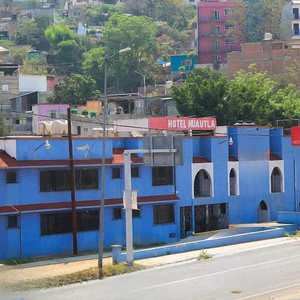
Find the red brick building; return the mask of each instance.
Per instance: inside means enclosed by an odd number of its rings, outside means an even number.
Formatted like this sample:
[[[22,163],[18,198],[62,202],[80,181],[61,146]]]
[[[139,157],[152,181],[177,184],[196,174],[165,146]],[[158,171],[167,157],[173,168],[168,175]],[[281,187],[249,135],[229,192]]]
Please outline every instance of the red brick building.
[[[249,66],[254,64],[259,71],[264,71],[273,76],[281,76],[288,73],[293,68],[296,72],[299,68],[300,54],[300,48],[295,47],[295,43],[287,42],[270,40],[260,42],[246,43],[241,43],[241,51],[237,51],[229,53],[227,62],[228,70],[228,75],[231,79],[240,69],[247,70]]]
[[[233,22],[235,17],[238,17],[236,12],[242,12],[242,9],[238,3],[231,1],[223,1],[212,1],[198,2],[197,11],[198,33],[198,64],[223,64],[227,62],[227,53],[233,51],[240,50],[240,39],[236,33],[239,31],[235,22]]]

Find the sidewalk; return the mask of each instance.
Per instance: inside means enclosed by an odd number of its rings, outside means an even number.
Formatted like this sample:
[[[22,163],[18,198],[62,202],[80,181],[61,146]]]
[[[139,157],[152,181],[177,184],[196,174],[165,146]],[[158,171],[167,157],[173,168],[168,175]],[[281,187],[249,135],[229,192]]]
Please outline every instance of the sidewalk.
[[[79,256],[75,257],[61,258],[51,260],[34,262],[15,266],[0,266],[0,282],[5,284],[6,282],[15,283],[23,281],[36,280],[44,278],[49,278],[61,275],[69,274],[91,268],[92,267],[96,267],[98,262],[96,253],[92,255]],[[256,249],[275,246],[287,243],[292,243],[299,242],[299,240],[285,237],[253,242],[207,249],[206,248],[207,253],[215,257],[230,255],[241,252],[250,251]],[[136,263],[146,267],[161,266],[195,259],[198,257],[201,250],[188,252],[152,258],[137,260]],[[102,264],[112,264],[112,260],[111,257],[105,257]],[[106,256],[111,254],[107,253]]]

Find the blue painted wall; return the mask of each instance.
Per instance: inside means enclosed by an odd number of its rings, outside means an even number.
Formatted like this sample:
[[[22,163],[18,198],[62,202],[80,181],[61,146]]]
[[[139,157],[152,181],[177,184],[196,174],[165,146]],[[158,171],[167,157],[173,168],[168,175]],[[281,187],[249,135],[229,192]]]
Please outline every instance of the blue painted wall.
[[[173,55],[170,57],[171,63],[171,72],[179,72],[179,69],[182,65],[183,67],[183,62],[186,60],[191,60],[192,63],[191,66],[185,66],[185,71],[191,71],[194,67],[194,66],[197,62],[197,56],[191,56],[184,54],[180,55]]]
[[[184,137],[182,141],[183,156],[183,163],[175,167],[175,185],[159,186],[152,186],[152,172],[150,166],[140,165],[140,177],[132,179],[132,188],[138,190],[138,196],[148,196],[174,194],[178,195],[179,201],[167,201],[163,203],[174,203],[175,209],[175,224],[154,225],[153,216],[153,206],[161,203],[143,203],[139,205],[140,211],[140,217],[133,218],[134,243],[137,245],[174,242],[180,239],[180,207],[189,206],[193,208],[197,205],[206,205],[220,203],[228,203],[228,217],[230,223],[245,223],[258,221],[258,208],[261,201],[265,201],[269,210],[270,220],[276,220],[278,211],[294,211],[300,209],[300,199],[299,194],[300,176],[295,176],[300,171],[300,147],[292,147],[290,137],[284,137],[281,129],[258,128],[254,127],[230,127],[228,131],[228,136],[232,137],[234,143],[230,147],[224,137]],[[72,234],[61,234],[46,236],[41,236],[40,229],[40,212],[24,212],[21,216],[21,226],[13,229],[7,229],[7,214],[3,213],[0,216],[0,259],[4,259],[21,256],[26,257],[68,253],[72,253]],[[63,202],[70,201],[70,192],[40,192],[39,176],[40,168],[32,167],[17,169],[17,183],[11,184],[6,184],[6,169],[0,169],[0,206],[30,204]],[[47,150],[42,146],[37,151],[33,151],[45,141],[34,139],[18,139],[17,144],[17,160],[68,159],[68,147],[66,139],[50,139],[51,149]],[[214,184],[214,196],[210,197],[193,199],[192,190],[192,169],[193,157],[204,157],[213,164]],[[121,220],[113,220],[113,206],[108,206],[105,211],[105,229],[104,244],[107,249],[113,244],[125,244],[125,217],[123,211]],[[270,193],[269,180],[269,155],[274,154],[283,160],[285,178],[284,183],[284,193]],[[101,158],[101,140],[95,139],[74,139],[74,159]],[[106,186],[105,197],[109,199],[114,198],[122,198],[124,186],[124,168],[121,164],[121,179],[112,179],[112,165],[106,168]],[[139,138],[107,138],[106,158],[112,158],[114,148],[134,149],[143,148],[143,140]],[[239,186],[240,194],[235,196],[228,196],[228,164],[229,156],[234,156],[239,165],[240,182]],[[78,241],[79,251],[95,250],[98,246],[98,231],[78,232]],[[101,194],[99,189],[93,190],[76,191],[76,200],[93,200],[100,199]],[[99,188],[101,180],[101,166],[96,166],[99,170]],[[58,169],[49,167],[44,170]],[[87,150],[82,150],[87,145]],[[20,236],[22,242],[20,248]]]

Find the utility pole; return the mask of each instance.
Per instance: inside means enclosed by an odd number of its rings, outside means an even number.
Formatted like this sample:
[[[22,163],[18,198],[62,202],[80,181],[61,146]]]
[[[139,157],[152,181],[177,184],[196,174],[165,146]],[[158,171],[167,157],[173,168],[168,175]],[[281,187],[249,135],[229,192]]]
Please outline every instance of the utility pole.
[[[141,73],[137,71],[133,71],[143,77],[143,96],[146,97],[146,75]]]
[[[102,159],[101,163],[102,167],[101,178],[101,197],[100,201],[99,222],[99,238],[98,261],[98,275],[100,280],[104,277],[103,268],[103,263],[104,241],[104,219],[105,213],[104,215],[105,203],[105,174],[106,152],[106,144],[107,130],[108,110],[107,112],[108,105],[107,82],[108,72],[109,60],[117,54],[124,53],[132,50],[128,47],[115,52],[112,56],[105,55],[104,60],[104,98],[103,117],[103,121],[102,144]]]
[[[177,150],[172,148],[173,149],[132,149],[124,150],[123,154],[125,159],[124,162],[124,171],[125,185],[125,189],[123,193],[123,201],[125,210],[126,226],[126,254],[127,256],[126,261],[128,265],[133,265],[134,261],[133,252],[133,241],[132,218],[132,209],[137,209],[137,190],[132,190],[131,177],[131,154],[145,154],[166,153],[173,154],[177,152]]]
[[[103,263],[104,241],[104,210],[105,202],[104,204],[105,198],[105,165],[106,149],[106,145],[105,140],[106,142],[107,110],[108,103],[107,94],[107,84],[108,62],[108,58],[109,57],[105,56],[104,61],[104,99],[103,116],[103,120],[102,153],[102,161],[101,166],[102,164],[101,175],[101,198],[100,202],[99,223],[99,230],[100,234],[99,239],[98,265],[99,279],[101,279],[104,277],[103,268]]]
[[[73,253],[74,255],[78,255],[77,236],[77,216],[76,209],[75,188],[75,173],[73,157],[72,135],[71,126],[71,115],[70,106],[67,110],[68,128],[68,135],[69,153],[69,157],[70,177],[71,199],[72,217],[72,225],[73,245]]]

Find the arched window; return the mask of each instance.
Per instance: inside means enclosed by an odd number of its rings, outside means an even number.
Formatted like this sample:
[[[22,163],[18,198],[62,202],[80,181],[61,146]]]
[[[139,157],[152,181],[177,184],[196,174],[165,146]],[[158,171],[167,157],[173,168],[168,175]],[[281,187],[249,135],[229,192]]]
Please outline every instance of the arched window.
[[[237,195],[237,179],[235,170],[232,168],[229,175],[230,187],[230,195]]]
[[[269,219],[269,214],[268,207],[265,201],[261,201],[258,208],[258,222],[261,223],[267,222],[271,221]]]
[[[212,193],[211,183],[211,179],[207,171],[206,171],[202,169],[197,174],[194,181],[194,197],[211,197]]]
[[[260,210],[267,210],[268,209],[266,204],[265,201],[261,201],[259,207]]]
[[[280,169],[277,167],[275,167],[272,172],[271,177],[271,192],[274,193],[282,192],[282,175]]]

